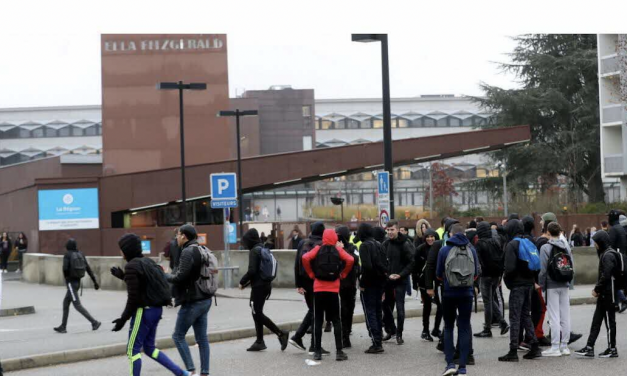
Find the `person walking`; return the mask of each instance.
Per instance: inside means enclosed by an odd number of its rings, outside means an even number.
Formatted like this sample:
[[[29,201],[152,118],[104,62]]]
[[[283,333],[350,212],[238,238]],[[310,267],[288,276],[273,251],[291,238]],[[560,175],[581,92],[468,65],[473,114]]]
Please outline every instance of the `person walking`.
[[[350,231],[348,227],[344,226],[340,226],[336,228],[336,233],[340,242],[342,242],[342,247],[346,253],[353,257],[354,260],[352,269],[346,277],[340,281],[340,312],[342,328],[342,341],[344,349],[353,347],[350,340],[350,335],[352,331],[353,318],[356,300],[357,284],[357,279],[360,273],[359,258],[359,254],[356,246],[350,242]]]
[[[436,232],[432,229],[427,229],[424,234],[424,240],[418,247],[415,252],[414,261],[415,278],[417,282],[423,305],[423,313],[422,317],[423,327],[421,338],[423,341],[434,342],[430,332],[430,317],[433,303],[437,306],[434,328],[439,328],[442,320],[442,313],[439,301],[427,293],[428,288],[426,282],[426,270],[428,254],[433,245],[439,238]]]
[[[28,242],[26,236],[23,232],[20,232],[17,239],[16,240],[14,245],[17,250],[18,254],[18,266],[17,273],[21,273],[23,269],[23,257],[25,252],[26,254],[28,246]]]
[[[78,250],[76,240],[72,238],[66,242],[66,252],[63,259],[63,273],[67,290],[63,303],[63,311],[62,322],[60,326],[54,328],[55,331],[62,334],[67,333],[67,325],[69,314],[69,310],[70,304],[90,322],[93,330],[98,330],[102,323],[93,318],[81,303],[79,296],[79,292],[81,285],[81,280],[87,273],[93,282],[95,290],[99,290],[100,287],[84,255]]]
[[[574,275],[574,260],[570,250],[562,241],[559,236],[562,230],[560,225],[556,222],[552,222],[547,226],[550,237],[549,242],[540,248],[541,269],[538,280],[545,294],[551,332],[551,348],[543,351],[542,355],[548,357],[569,356],[570,352],[568,345],[570,338],[570,303],[568,286]]]
[[[3,232],[0,238],[0,272],[6,274],[8,271],[8,259],[11,253],[12,249],[12,242],[10,238],[7,233],[8,232]]]
[[[195,340],[198,345],[201,367],[201,376],[208,376],[210,371],[210,347],[207,332],[207,324],[209,311],[211,307],[213,296],[203,290],[198,282],[201,276],[201,270],[204,264],[209,261],[209,250],[198,244],[196,229],[191,225],[187,224],[180,227],[177,234],[177,243],[181,250],[180,261],[175,273],[166,275],[167,280],[173,285],[173,294],[175,301],[175,306],[180,306],[174,331],[172,337],[187,370],[193,373],[196,369],[188,344],[185,338],[189,329],[193,326]]]
[[[598,272],[598,280],[592,292],[592,296],[597,299],[589,336],[585,347],[574,352],[577,356],[595,358],[594,347],[597,339],[600,332],[602,323],[604,322],[608,331],[608,348],[603,352],[599,354],[599,358],[617,358],[618,354],[616,346],[616,335],[617,331],[616,320],[616,292],[623,284],[622,278],[623,266],[624,261],[621,254],[612,248],[609,234],[602,230],[596,232],[593,238],[599,259]]]
[[[304,255],[302,260],[304,268],[309,276],[314,282],[314,360],[322,360],[321,350],[322,328],[325,316],[333,325],[336,348],[336,361],[347,361],[348,357],[343,351],[342,338],[343,334],[341,325],[339,296],[340,286],[340,279],[345,279],[351,271],[355,258],[344,251],[335,231],[331,229],[326,229],[323,234],[323,244],[316,247]]]
[[[111,274],[125,282],[128,296],[124,310],[120,317],[112,322],[114,326],[112,331],[116,332],[121,330],[130,319],[129,339],[127,345],[127,354],[130,364],[130,376],[141,376],[142,362],[141,355],[142,351],[173,374],[179,376],[198,376],[180,368],[163,352],[156,348],[155,344],[158,326],[162,316],[164,305],[171,305],[171,295],[169,286],[162,268],[149,258],[143,257],[140,238],[135,234],[130,233],[124,235],[119,239],[118,244],[124,258],[127,262],[123,270],[118,267],[111,267]]]
[[[263,337],[263,330],[264,326],[277,336],[280,343],[281,351],[284,351],[287,346],[289,337],[289,332],[280,330],[277,326],[271,319],[264,315],[263,310],[266,300],[270,298],[272,287],[271,282],[261,277],[262,250],[263,246],[257,230],[253,228],[246,231],[242,238],[242,244],[244,248],[249,250],[249,258],[248,271],[241,279],[239,283],[240,291],[251,285],[250,305],[255,326],[256,332],[256,341],[246,351],[261,351],[267,349]]]

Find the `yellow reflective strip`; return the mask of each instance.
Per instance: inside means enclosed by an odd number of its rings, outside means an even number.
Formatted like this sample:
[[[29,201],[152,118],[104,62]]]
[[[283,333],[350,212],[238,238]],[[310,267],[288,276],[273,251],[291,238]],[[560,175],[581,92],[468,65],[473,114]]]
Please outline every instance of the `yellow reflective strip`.
[[[152,358],[155,359],[157,359],[160,352],[160,350],[159,349],[155,349],[152,354]]]
[[[131,335],[129,339],[127,350],[127,355],[130,359],[132,356],[132,352],[136,338],[140,328],[142,319],[143,308],[138,308],[135,316],[135,320],[133,328]]]
[[[141,353],[139,353],[131,357],[131,362],[133,362],[141,358]]]

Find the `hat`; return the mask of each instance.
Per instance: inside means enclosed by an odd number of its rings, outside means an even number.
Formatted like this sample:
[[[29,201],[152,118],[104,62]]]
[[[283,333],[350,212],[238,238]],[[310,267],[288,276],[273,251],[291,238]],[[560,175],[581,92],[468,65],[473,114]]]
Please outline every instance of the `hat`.
[[[125,260],[129,261],[141,255],[142,253],[141,241],[140,237],[133,233],[129,233],[124,235],[119,239],[118,244],[119,247],[125,256]]]
[[[552,222],[557,222],[557,218],[555,214],[551,212],[548,212],[544,214],[541,217],[545,224]]]

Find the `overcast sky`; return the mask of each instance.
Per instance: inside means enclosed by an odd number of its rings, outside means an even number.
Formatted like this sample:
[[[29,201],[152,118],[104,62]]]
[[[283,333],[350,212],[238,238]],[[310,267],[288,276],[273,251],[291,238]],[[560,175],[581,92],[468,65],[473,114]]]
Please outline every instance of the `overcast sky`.
[[[524,9],[518,9],[520,2],[487,0],[479,2],[440,1],[435,5],[406,5],[414,2],[393,0],[379,1],[240,1],[223,1],[221,5],[211,1],[109,1],[53,1],[1,6],[2,22],[0,26],[0,108],[12,107],[101,104],[100,67],[100,33],[226,33],[228,42],[229,82],[231,97],[245,90],[266,89],[272,85],[290,85],[295,88],[312,88],[317,98],[357,98],[381,96],[380,48],[378,44],[352,43],[349,38],[352,32],[384,32],[389,34],[391,90],[392,97],[409,97],[424,94],[453,94],[482,95],[479,84],[483,82],[505,88],[517,87],[515,77],[500,71],[494,62],[506,62],[515,44],[509,37],[526,32],[594,32],[594,22],[585,22],[592,29],[578,30],[579,21],[597,17],[602,26],[612,25],[610,17],[626,12],[605,12],[579,8],[565,9],[537,0],[526,1]]]

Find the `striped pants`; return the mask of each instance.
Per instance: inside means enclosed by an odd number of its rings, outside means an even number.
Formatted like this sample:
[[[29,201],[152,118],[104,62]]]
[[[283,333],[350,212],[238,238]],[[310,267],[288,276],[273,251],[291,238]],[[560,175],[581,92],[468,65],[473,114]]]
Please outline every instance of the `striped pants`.
[[[156,333],[158,324],[161,319],[163,309],[160,307],[151,307],[147,308],[138,308],[130,323],[129,337],[127,349],[127,355],[130,361],[130,376],[139,376],[141,373],[142,362],[141,357],[141,349],[147,355],[169,370],[175,375],[180,376],[188,374],[175,364],[163,353],[155,347]]]

